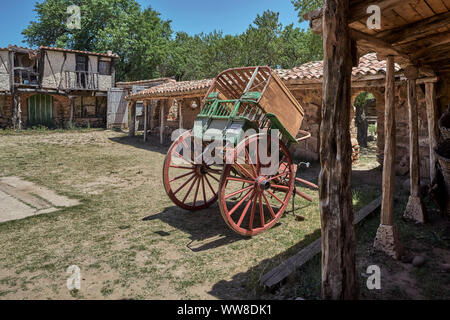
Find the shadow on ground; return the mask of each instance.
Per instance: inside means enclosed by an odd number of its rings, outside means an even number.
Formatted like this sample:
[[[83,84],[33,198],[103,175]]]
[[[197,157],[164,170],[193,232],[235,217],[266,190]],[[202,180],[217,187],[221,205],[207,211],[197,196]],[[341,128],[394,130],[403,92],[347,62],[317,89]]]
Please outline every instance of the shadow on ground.
[[[161,145],[158,138],[154,136],[149,136],[147,142],[143,142],[143,136],[141,135],[130,137],[127,134],[126,136],[110,138],[108,139],[113,142],[131,146],[148,151],[156,152],[166,155],[171,143],[167,142],[165,144]]]
[[[288,249],[284,252],[273,257],[262,261],[257,265],[244,272],[239,273],[234,275],[231,280],[222,280],[214,284],[212,288],[208,293],[219,299],[258,299],[262,298],[266,288],[259,284],[260,278],[266,273],[277,266],[282,262],[291,256],[292,256],[319,238],[321,233],[321,229],[317,229],[306,236],[304,239]],[[272,292],[277,291],[284,282],[274,288],[270,288]],[[270,299],[274,299],[273,295]]]
[[[245,241],[250,239],[239,235],[230,230],[224,221],[221,215],[217,204],[207,209],[196,212],[187,211],[176,206],[169,207],[160,212],[144,218],[143,221],[161,220],[176,229],[189,234],[190,243],[186,246],[194,252],[198,252],[220,247],[239,241]],[[171,234],[164,231],[156,231],[153,233],[163,236],[167,236]]]

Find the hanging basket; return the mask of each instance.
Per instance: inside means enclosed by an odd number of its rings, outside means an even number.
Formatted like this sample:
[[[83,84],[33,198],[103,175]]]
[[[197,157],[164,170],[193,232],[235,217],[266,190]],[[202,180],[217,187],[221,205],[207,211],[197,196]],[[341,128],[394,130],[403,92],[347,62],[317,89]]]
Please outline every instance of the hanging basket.
[[[439,121],[438,123],[441,134],[444,140],[449,140],[450,138],[450,107],[442,116]]]

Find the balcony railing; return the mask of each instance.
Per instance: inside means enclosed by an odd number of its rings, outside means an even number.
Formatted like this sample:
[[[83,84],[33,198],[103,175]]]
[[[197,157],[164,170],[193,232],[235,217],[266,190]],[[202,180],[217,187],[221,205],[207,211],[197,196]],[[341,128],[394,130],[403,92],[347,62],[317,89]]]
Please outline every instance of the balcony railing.
[[[66,85],[66,89],[79,90],[98,90],[99,86],[99,80],[98,73],[86,71],[66,71],[65,74]]]
[[[30,86],[35,87],[39,86],[39,73],[31,69],[22,67],[18,67],[14,68],[14,85],[17,86]]]

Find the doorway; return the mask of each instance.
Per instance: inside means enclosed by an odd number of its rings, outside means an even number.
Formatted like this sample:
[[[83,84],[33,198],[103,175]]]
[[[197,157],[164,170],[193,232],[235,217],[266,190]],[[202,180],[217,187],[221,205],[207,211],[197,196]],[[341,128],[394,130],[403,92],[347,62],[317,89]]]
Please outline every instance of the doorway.
[[[54,105],[53,97],[49,95],[32,95],[27,101],[27,125],[31,127],[34,126],[39,126],[54,127],[54,114],[53,103]]]

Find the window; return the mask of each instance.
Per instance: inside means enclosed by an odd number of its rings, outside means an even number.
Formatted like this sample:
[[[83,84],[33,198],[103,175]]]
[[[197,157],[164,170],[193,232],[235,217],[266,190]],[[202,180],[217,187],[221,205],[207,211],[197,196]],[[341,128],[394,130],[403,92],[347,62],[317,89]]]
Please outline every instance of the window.
[[[109,61],[104,61],[100,60],[98,67],[100,76],[101,75],[111,75],[111,62]]]
[[[88,71],[88,57],[85,55],[76,55],[76,71]]]

